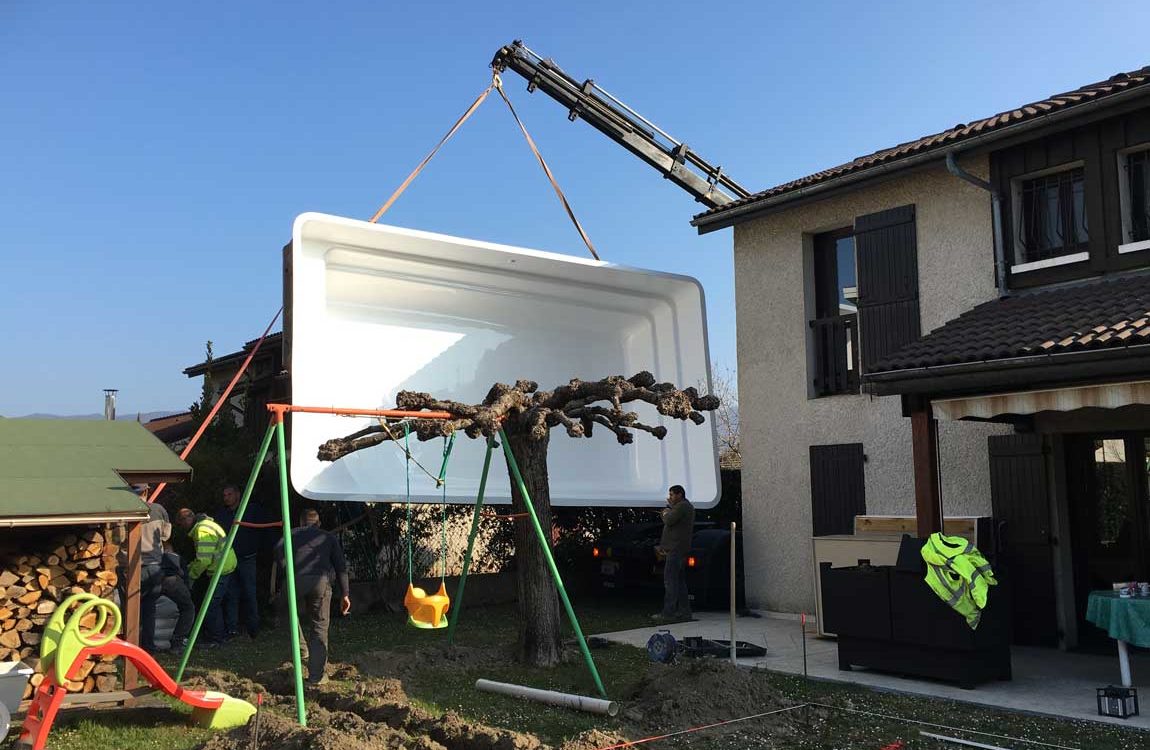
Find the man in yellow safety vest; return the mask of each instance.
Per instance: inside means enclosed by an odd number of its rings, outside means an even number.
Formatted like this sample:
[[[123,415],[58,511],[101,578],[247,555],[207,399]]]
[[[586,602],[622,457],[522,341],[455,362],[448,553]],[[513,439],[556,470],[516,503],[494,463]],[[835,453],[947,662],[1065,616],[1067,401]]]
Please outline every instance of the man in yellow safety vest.
[[[182,508],[177,515],[177,524],[187,531],[194,545],[195,558],[189,566],[188,573],[193,585],[193,596],[201,607],[208,607],[203,621],[205,638],[204,647],[211,648],[222,645],[225,638],[222,604],[231,582],[231,575],[238,564],[233,550],[225,551],[227,535],[221,526],[205,514],[196,514],[188,508]],[[220,578],[209,602],[204,602],[211,578],[218,567],[220,571]]]
[[[965,618],[970,629],[976,629],[986,604],[989,587],[997,584],[989,563],[968,539],[956,536],[946,536],[937,532],[932,534],[922,548],[921,555],[927,566],[925,581],[936,594],[951,607]]]

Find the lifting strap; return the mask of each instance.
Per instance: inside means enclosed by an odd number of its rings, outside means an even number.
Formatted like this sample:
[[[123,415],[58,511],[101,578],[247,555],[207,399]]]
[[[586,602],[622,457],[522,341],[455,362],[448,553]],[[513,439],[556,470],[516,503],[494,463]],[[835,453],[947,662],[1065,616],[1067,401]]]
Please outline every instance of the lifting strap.
[[[554,175],[503,89],[501,79],[498,73],[493,73],[492,82],[472,103],[447,132],[370,219],[370,223],[376,223],[389,209],[446,143],[472,115],[486,99],[493,89],[497,90],[509,109],[525,138],[530,148],[546,175],[569,217],[595,261],[601,259],[592,242],[576,216]]]
[[[493,84],[506,104],[524,136],[529,146],[539,163],[572,222],[595,260],[601,260],[589,237],[581,225],[552,172],[503,89],[497,74]]]
[[[416,167],[371,218],[369,223],[376,223],[400,196],[420,173],[441,148],[457,131],[462,125],[478,108],[497,85],[498,79],[494,78],[492,82],[476,99],[439,142]]]

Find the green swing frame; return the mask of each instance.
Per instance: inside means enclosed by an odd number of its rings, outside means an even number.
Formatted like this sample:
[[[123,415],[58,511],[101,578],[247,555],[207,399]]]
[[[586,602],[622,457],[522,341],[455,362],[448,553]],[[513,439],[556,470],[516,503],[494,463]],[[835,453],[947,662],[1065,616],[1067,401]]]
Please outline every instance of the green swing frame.
[[[404,419],[452,419],[451,413],[303,406],[284,404],[267,404],[271,420],[252,468],[232,525],[226,538],[223,557],[232,549],[261,468],[275,438],[279,481],[285,570],[295,570],[291,533],[284,415],[289,412],[314,413]],[[498,435],[511,476],[523,499],[534,530],[585,661],[600,696],[606,700],[607,694],[555,562],[550,543],[541,526],[520,470],[504,433],[501,429]],[[454,638],[478,530],[492,455],[496,446],[495,437],[488,437],[486,453],[460,578],[450,610],[447,638],[450,645],[454,645]],[[304,695],[297,597],[294,575],[285,575],[286,583],[297,717],[300,726],[308,726]],[[176,673],[176,682],[181,683],[207,612],[207,607],[200,606]],[[221,577],[221,569],[218,565],[213,572],[204,599],[210,603]],[[445,480],[447,457],[446,450],[440,480]]]

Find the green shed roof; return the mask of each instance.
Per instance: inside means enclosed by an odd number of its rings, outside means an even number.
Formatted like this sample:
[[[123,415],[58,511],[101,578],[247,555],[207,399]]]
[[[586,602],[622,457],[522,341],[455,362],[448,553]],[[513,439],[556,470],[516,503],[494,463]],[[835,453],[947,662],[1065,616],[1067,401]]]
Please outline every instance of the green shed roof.
[[[0,526],[57,524],[139,519],[147,516],[147,505],[131,490],[130,483],[185,480],[191,475],[191,468],[140,424],[128,421],[0,419]]]

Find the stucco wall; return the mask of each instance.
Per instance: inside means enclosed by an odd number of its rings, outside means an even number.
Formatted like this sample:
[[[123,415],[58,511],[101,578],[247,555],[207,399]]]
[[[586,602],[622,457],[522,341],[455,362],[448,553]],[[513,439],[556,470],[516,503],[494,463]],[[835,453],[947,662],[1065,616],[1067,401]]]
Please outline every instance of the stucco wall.
[[[739,225],[735,229],[735,278],[737,311],[738,371],[743,452],[743,500],[747,597],[752,606],[781,611],[811,610],[813,599],[809,446],[839,443],[864,444],[867,512],[874,514],[914,514],[914,502],[909,419],[902,417],[900,399],[853,395],[809,399],[807,339],[809,272],[804,273],[804,255],[809,256],[810,235],[852,225],[856,216],[912,203],[916,205],[921,318],[924,333],[994,295],[990,195],[952,176],[941,166]],[[986,436],[1008,430],[1001,426],[946,422],[939,424],[943,503],[947,515],[990,514]],[[985,178],[989,170],[986,159],[963,162],[968,170]]]

